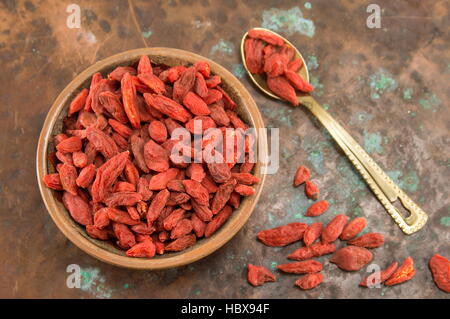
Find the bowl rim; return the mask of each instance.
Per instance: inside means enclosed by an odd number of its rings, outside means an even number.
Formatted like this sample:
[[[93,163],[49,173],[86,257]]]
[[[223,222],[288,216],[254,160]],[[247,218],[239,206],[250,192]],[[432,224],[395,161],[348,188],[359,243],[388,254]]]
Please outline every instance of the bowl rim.
[[[172,256],[160,258],[137,258],[120,255],[102,248],[81,234],[79,229],[66,221],[67,217],[60,212],[58,201],[54,195],[54,191],[46,187],[42,179],[48,172],[48,166],[47,150],[54,126],[72,94],[81,88],[84,82],[96,72],[100,71],[117,63],[124,63],[136,60],[142,55],[165,56],[191,63],[202,60],[207,61],[210,65],[213,72],[227,78],[227,85],[238,92],[246,103],[245,107],[250,115],[252,124],[256,128],[265,128],[264,123],[260,112],[253,98],[246,88],[234,75],[221,65],[203,56],[187,51],[178,49],[161,47],[153,47],[129,50],[113,55],[101,60],[90,66],[76,76],[61,92],[54,101],[48,112],[39,136],[36,159],[36,166],[39,189],[46,208],[52,219],[61,232],[74,244],[86,253],[97,259],[112,265],[133,269],[150,270],[166,269],[185,265],[194,262],[211,254],[227,243],[245,224],[253,212],[262,190],[265,179],[265,169],[259,160],[255,165],[256,173],[260,180],[256,187],[256,193],[251,197],[244,199],[248,206],[243,209],[239,208],[240,217],[228,221],[214,235],[207,239],[203,238],[200,240],[208,240],[208,242],[196,248],[196,244],[185,252],[181,252]],[[268,151],[267,138],[265,130],[259,130],[257,134],[258,144],[258,151],[266,155]]]

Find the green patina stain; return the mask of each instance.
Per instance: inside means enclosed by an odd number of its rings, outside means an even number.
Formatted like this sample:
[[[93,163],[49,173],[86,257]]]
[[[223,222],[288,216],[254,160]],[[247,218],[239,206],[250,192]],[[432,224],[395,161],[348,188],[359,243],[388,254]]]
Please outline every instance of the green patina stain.
[[[311,163],[317,173],[322,174],[326,174],[326,168],[324,164],[323,154],[325,149],[331,147],[331,144],[329,139],[318,141],[315,138],[305,137],[302,147],[308,155],[308,159]]]
[[[434,93],[425,93],[423,97],[419,99],[419,103],[422,107],[422,108],[426,110],[430,110],[434,112],[436,112],[439,107],[441,106],[442,102]]]
[[[323,90],[324,86],[321,82],[320,84],[320,78],[317,76],[311,76],[310,81],[310,82],[314,87],[314,91],[312,91],[312,94],[319,97],[323,95]]]
[[[322,105],[325,110],[329,110],[330,106],[329,104],[325,103]]]
[[[276,261],[272,261],[270,265],[270,269],[275,270],[278,264]]]
[[[234,75],[238,78],[242,78],[245,74],[246,71],[243,65],[241,64],[234,64],[232,67],[232,71],[233,75]]]
[[[95,268],[85,268],[81,270],[81,289],[89,293],[98,298],[107,299],[112,297],[112,289],[106,286],[105,282],[105,278],[101,275],[99,269]]]
[[[123,288],[128,289],[129,288],[129,284],[127,283],[123,285]]]
[[[317,57],[313,55],[311,55],[307,57],[307,66],[309,70],[314,70],[318,68],[319,66],[317,59]]]
[[[308,159],[313,165],[316,171],[322,174],[324,173],[323,156],[322,152],[319,150],[314,150],[308,154]]]
[[[294,109],[292,108],[284,107],[274,108],[269,105],[260,105],[260,109],[263,113],[265,115],[269,118],[276,121],[280,121],[284,128],[284,126],[292,127],[292,121],[291,114]],[[274,127],[278,127],[280,126],[276,126]]]
[[[403,99],[407,100],[411,100],[412,99],[413,91],[411,88],[405,88],[403,91]]]
[[[373,115],[363,111],[356,113],[351,116],[349,124],[351,125],[358,124],[367,124],[373,117]]]
[[[213,46],[210,51],[210,54],[213,55],[217,53],[231,55],[234,51],[235,47],[233,43],[225,40],[224,39],[220,39],[218,43]]]
[[[392,76],[391,74],[382,68],[380,68],[377,72],[369,76],[369,87],[371,92],[370,97],[374,100],[379,99],[384,93],[392,91],[396,89],[398,85],[396,80]]]
[[[305,2],[304,7],[309,10],[312,8],[312,4],[309,2]]]
[[[308,19],[305,19],[301,10],[297,7],[294,7],[288,10],[284,10],[276,8],[272,8],[268,10],[263,11],[262,18],[262,27],[278,32],[280,31],[284,32],[289,35],[291,35],[295,33],[299,33],[309,37],[313,37],[315,33],[315,27],[313,21]]]
[[[196,295],[197,296],[201,294],[201,290],[200,289],[196,289],[195,291],[194,289],[194,295]]]
[[[394,182],[395,183],[399,185],[399,187],[409,192],[414,192],[417,190],[419,182],[419,178],[417,174],[414,170],[410,170],[405,174],[403,174],[403,172],[399,170],[395,170],[393,171],[388,171],[387,174]]]
[[[153,31],[149,29],[147,31],[143,31],[142,34],[142,35],[144,38],[148,38],[152,35]]]
[[[366,131],[364,131],[364,149],[369,153],[377,153],[382,154],[384,150],[382,146],[381,145],[382,139],[380,133],[376,132],[374,133],[370,133]]]
[[[446,217],[442,217],[440,220],[440,224],[446,226],[446,227],[450,227],[450,216],[444,216]]]

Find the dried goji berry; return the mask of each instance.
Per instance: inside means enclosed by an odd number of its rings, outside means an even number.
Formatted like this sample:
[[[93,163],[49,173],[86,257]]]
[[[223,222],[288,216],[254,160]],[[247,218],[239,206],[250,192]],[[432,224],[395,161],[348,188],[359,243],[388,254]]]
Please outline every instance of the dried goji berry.
[[[268,43],[279,46],[282,46],[284,43],[283,39],[276,35],[268,31],[264,30],[254,29],[252,29],[248,31],[248,36],[252,38],[259,39],[263,40]]]
[[[126,251],[126,255],[132,257],[150,258],[154,256],[156,251],[156,249],[155,245],[151,239],[150,238],[148,239],[136,244],[128,250]]]
[[[130,73],[125,73],[122,78],[121,83],[121,90],[124,109],[127,116],[129,120],[131,125],[135,128],[140,128],[140,118],[138,110],[136,103],[136,89],[134,85]]]
[[[322,265],[320,262],[313,260],[305,260],[307,261],[291,262],[293,263],[283,264],[277,265],[277,269],[287,273],[304,274],[310,273],[314,273],[322,271]]]
[[[218,126],[228,126],[230,123],[230,119],[226,113],[224,109],[224,108],[217,104],[212,104],[208,106],[210,111],[210,116]]]
[[[64,153],[71,153],[80,151],[82,146],[82,142],[80,138],[76,136],[73,136],[68,138],[61,141],[56,147],[57,150]]]
[[[95,239],[104,240],[108,240],[109,238],[109,231],[103,229],[99,229],[93,225],[86,225],[86,233],[91,237]]]
[[[135,245],[136,244],[136,240],[134,235],[127,226],[121,223],[115,222],[112,223],[113,230],[115,235],[118,240],[117,244],[122,248],[124,249],[128,249]]]
[[[148,183],[148,189],[153,191],[154,190],[161,190],[167,187],[168,182],[171,180],[175,179],[177,175],[179,170],[176,168],[170,168],[165,171],[152,176],[149,182]]]
[[[207,223],[203,222],[195,213],[191,215],[191,220],[192,228],[196,236],[199,238],[204,236],[205,228],[206,228],[206,224]]]
[[[328,243],[333,242],[337,239],[338,239],[344,228],[347,222],[348,217],[342,214],[339,214],[334,217],[325,227],[322,232],[321,238],[323,243]]]
[[[285,70],[284,74],[289,81],[296,89],[302,91],[300,92],[308,93],[314,90],[314,88],[311,84],[307,82],[297,73],[289,70]]]
[[[126,123],[128,122],[128,118],[125,112],[120,96],[112,92],[108,91],[104,91],[99,94],[99,100],[100,102],[103,106],[113,118],[122,123]]]
[[[331,243],[323,243],[319,242],[306,247],[302,247],[296,250],[288,256],[289,259],[298,260],[306,260],[311,258],[318,257],[332,253],[337,250],[335,244]]]
[[[202,205],[198,203],[194,200],[191,201],[192,205],[192,208],[197,215],[202,221],[207,222],[211,220],[213,215],[213,213],[210,208],[206,205]]]
[[[88,159],[86,154],[82,152],[78,151],[79,152],[74,152],[72,155],[72,159],[75,167],[81,168],[85,167],[88,163]]]
[[[75,167],[69,164],[62,164],[58,170],[59,171],[60,181],[63,188],[65,190],[70,193],[74,195],[78,195],[78,188],[76,183],[77,175],[77,171]]]
[[[264,72],[264,68],[263,51],[265,45],[262,41],[256,40],[258,39],[247,38],[244,43],[245,61],[247,67],[250,72],[254,74],[259,74]]]
[[[300,58],[296,58],[294,59],[288,63],[287,68],[289,70],[294,72],[298,72],[301,68],[303,66],[303,62]]]
[[[268,282],[272,282],[276,281],[276,276],[272,273],[266,268],[262,266],[255,266],[251,264],[248,264],[247,269],[248,267],[247,279],[250,284],[256,287],[256,286],[260,286],[265,283]]]
[[[305,216],[312,217],[318,216],[324,214],[322,213],[326,212],[329,206],[328,201],[324,200],[322,200],[313,204],[308,208],[306,213]]]
[[[211,209],[213,214],[217,214],[226,204],[230,198],[231,194],[234,190],[236,185],[236,180],[234,179],[230,179],[219,186],[219,187],[213,198],[211,205]]]
[[[64,192],[62,199],[64,205],[69,212],[72,218],[78,223],[84,225],[93,225],[93,218],[91,208],[88,203],[83,200],[80,196],[72,194],[68,192]]]
[[[302,165],[297,168],[294,178],[293,185],[296,187],[309,180],[311,176],[310,172],[308,168]]]
[[[358,246],[368,248],[376,248],[382,246],[384,243],[384,237],[382,234],[378,233],[367,233],[363,235],[348,241],[347,243],[350,245]]]
[[[208,62],[204,61],[199,61],[195,63],[194,62],[194,67],[196,71],[201,73],[204,77],[208,78],[210,75],[210,66]]]
[[[163,220],[163,226],[165,230],[169,231],[173,229],[177,224],[178,222],[184,218],[185,214],[185,210],[180,208],[173,211]]]
[[[136,225],[140,223],[140,222],[132,218],[131,217],[128,212],[123,211],[115,208],[109,207],[105,209],[107,209],[108,217],[110,220],[119,223],[129,225]]]
[[[110,224],[110,220],[108,214],[108,212],[109,208],[101,208],[94,213],[94,226],[99,229],[102,229],[106,227]]]
[[[96,173],[96,168],[94,164],[90,164],[83,168],[76,179],[76,183],[79,187],[86,188],[90,185],[94,178]]]
[[[194,180],[185,180],[184,179],[183,184],[187,193],[198,203],[202,205],[208,205],[209,203],[209,193],[206,188],[205,188],[198,182]]]
[[[177,239],[165,246],[165,250],[168,251],[181,251],[190,247],[194,245],[196,241],[196,237],[194,234],[190,234]]]
[[[354,246],[348,246],[338,250],[332,257],[329,262],[336,264],[340,268],[347,271],[355,271],[359,270],[369,263],[373,258],[373,254],[367,249],[362,247]]]
[[[320,236],[322,232],[323,224],[319,222],[318,222],[310,225],[309,225],[304,234],[303,240],[306,246],[309,246],[315,242]]]
[[[284,54],[280,53],[273,53],[265,59],[264,64],[264,72],[267,74],[268,78],[281,76],[286,70],[287,69],[288,59]]]
[[[181,102],[187,93],[191,90],[192,90],[195,83],[195,79],[196,69],[195,67],[189,67],[182,73],[179,79],[174,82],[173,91],[173,99],[176,101]]]
[[[268,77],[267,80],[267,85],[270,90],[276,95],[285,100],[291,103],[292,105],[297,106],[299,103],[296,93],[294,88],[285,77],[281,76],[276,76],[278,77]]]
[[[163,172],[169,169],[169,155],[167,151],[161,146],[156,143],[152,140],[149,140],[144,146],[144,159],[146,164],[149,169],[159,172]]]
[[[431,270],[435,284],[442,290],[450,294],[450,261],[444,257],[438,254],[432,256],[429,262],[429,266]]]
[[[365,228],[366,224],[366,219],[363,217],[357,217],[348,223],[344,228],[340,236],[341,241],[342,240],[348,240],[353,238],[356,236]]]
[[[151,73],[142,73],[138,75],[138,79],[144,84],[151,89],[153,93],[160,94],[164,94],[166,89],[165,90],[165,85],[163,81],[161,81],[159,77]]]
[[[250,186],[241,184],[237,184],[233,190],[241,195],[246,196],[250,196],[255,194],[256,192],[254,188]]]
[[[226,205],[221,211],[217,213],[214,217],[206,226],[205,230],[205,234],[204,234],[207,238],[213,235],[227,220],[231,215],[233,211],[233,210],[230,206]]]
[[[140,74],[153,73],[153,69],[149,57],[145,55],[144,55],[140,57],[137,68],[137,73]]]
[[[219,101],[223,98],[223,94],[220,90],[214,89],[209,89],[208,92],[205,97],[203,97],[204,102],[208,105],[215,103],[216,103]]]
[[[207,96],[208,92],[208,88],[204,77],[201,73],[197,72],[196,75],[196,79],[195,83],[194,88],[195,93],[202,98],[204,98]]]
[[[221,84],[221,77],[217,75],[213,75],[215,76],[212,76],[207,79],[205,79],[206,84],[208,88],[214,88]]]
[[[125,73],[129,73],[132,75],[136,75],[136,69],[132,68],[134,67],[126,66],[118,66],[112,71],[108,74],[108,79],[118,81],[120,82],[122,78]]]
[[[246,185],[252,185],[259,182],[260,180],[258,177],[253,175],[249,173],[244,173],[238,172],[240,173],[232,173],[232,177],[236,179],[238,183]]]
[[[126,191],[122,192],[117,192],[109,194],[104,200],[105,204],[110,207],[123,206],[132,206],[136,204],[140,201],[142,200],[142,195],[139,193],[131,191]]]
[[[162,95],[149,94],[147,92],[144,96],[145,101],[149,106],[154,108],[160,112],[167,115],[175,120],[182,122],[186,122],[190,119],[191,115],[189,113],[185,108],[175,101]]]
[[[315,200],[319,198],[320,194],[320,191],[316,184],[309,180],[305,182],[305,193],[308,198],[313,199]]]
[[[189,92],[184,96],[183,100],[183,104],[195,115],[209,115],[210,111],[207,105],[203,99],[193,92]]]
[[[304,290],[307,290],[315,288],[323,282],[324,277],[322,273],[314,273],[312,274],[308,274],[298,279],[295,283],[295,285]]]
[[[86,101],[89,91],[89,90],[85,88],[86,89],[81,90],[77,95],[71,102],[69,106],[68,115],[69,117],[76,113],[85,107]]]
[[[51,174],[48,174],[43,177],[43,182],[45,183],[47,187],[55,190],[59,190],[59,191],[63,190],[63,186],[62,186],[60,178],[59,173],[55,173]]]
[[[170,195],[170,193],[167,189],[163,189],[158,193],[155,196],[152,200],[147,213],[147,221],[149,226],[153,224],[153,222],[157,219],[165,205]]]
[[[192,232],[192,225],[190,220],[188,219],[183,219],[179,221],[172,230],[170,234],[170,238],[173,239],[181,238],[182,237]]]
[[[118,153],[118,149],[116,144],[112,138],[99,129],[94,127],[90,127],[86,129],[86,136],[89,141],[94,147],[97,151],[101,152],[106,159],[108,159],[114,156]]]
[[[274,247],[285,246],[302,239],[305,231],[307,228],[309,226],[303,223],[296,222],[266,230],[260,231],[257,236],[259,240],[263,242],[265,245]]]
[[[412,258],[411,257],[407,257],[399,268],[384,282],[385,285],[390,286],[399,284],[405,282],[409,280],[415,276],[416,272],[414,268],[414,263]]]
[[[396,271],[398,267],[398,263],[394,261],[389,267],[384,270],[375,272],[370,275],[366,277],[361,281],[359,285],[363,287],[373,287],[377,285],[378,284],[384,283],[388,278],[392,276],[392,274]]]

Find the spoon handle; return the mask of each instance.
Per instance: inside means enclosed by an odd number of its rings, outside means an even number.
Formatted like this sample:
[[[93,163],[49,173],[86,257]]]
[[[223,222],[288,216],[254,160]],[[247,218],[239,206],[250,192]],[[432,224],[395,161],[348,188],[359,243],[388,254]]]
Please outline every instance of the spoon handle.
[[[300,103],[308,108],[324,126],[342,149],[355,167],[360,173],[375,195],[387,211],[405,234],[411,234],[421,229],[425,224],[428,218],[427,214],[409,198],[375,162],[349,134],[344,129],[341,125],[337,123],[329,113],[325,111],[313,97],[309,96],[303,96],[299,98]],[[408,216],[404,216],[394,205],[398,198],[404,209],[409,213]]]

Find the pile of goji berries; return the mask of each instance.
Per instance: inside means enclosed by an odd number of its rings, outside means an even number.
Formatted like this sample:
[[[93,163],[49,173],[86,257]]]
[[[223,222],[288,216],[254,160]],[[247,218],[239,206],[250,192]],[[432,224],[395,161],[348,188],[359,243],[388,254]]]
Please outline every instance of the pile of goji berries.
[[[303,79],[297,72],[303,67],[303,60],[296,56],[296,51],[281,38],[274,34],[264,30],[252,29],[248,31],[248,38],[244,41],[245,61],[248,70],[253,74],[265,74],[267,86],[274,94],[296,106],[299,104],[297,96],[296,90],[306,93],[313,91],[313,86]]]
[[[303,240],[304,246],[297,249],[288,255],[288,259],[296,260],[296,262],[278,265],[277,269],[285,273],[304,274],[294,284],[303,290],[311,289],[321,284],[324,279],[322,272],[322,264],[313,258],[335,253],[329,260],[341,269],[347,271],[358,271],[373,260],[373,253],[369,250],[384,245],[384,235],[377,233],[367,233],[358,237],[358,235],[366,227],[366,218],[358,217],[348,222],[347,216],[340,214],[334,217],[325,227],[319,222],[308,225],[304,223],[296,222],[271,229],[260,231],[257,236],[259,240],[267,246],[276,247],[281,247]],[[402,283],[413,278],[416,272],[412,258],[408,256],[399,268],[397,261],[393,263],[384,270],[372,274],[361,280],[360,286],[367,287],[374,287],[380,284],[390,286]],[[435,281],[439,288],[447,292],[450,290],[450,261],[439,255],[434,255],[430,261],[430,266]],[[305,193],[308,198],[317,200],[320,193],[319,189],[310,179],[311,175],[309,169],[300,165],[295,174],[293,183],[295,187],[305,183]],[[256,266],[248,264],[248,282],[255,286],[259,286],[266,282],[276,281],[276,276],[263,266]],[[305,216],[313,217],[323,214],[328,208],[328,203],[325,199],[315,203],[308,208]],[[348,245],[338,250],[334,242],[338,239],[347,242]]]
[[[236,104],[221,86],[221,76],[211,74],[209,64],[203,60],[189,66],[153,65],[147,56],[142,56],[136,68],[132,66],[119,66],[104,78],[100,73],[93,74],[89,90],[85,88],[71,101],[62,132],[54,137],[55,152],[49,156],[57,172],[44,176],[44,182],[49,188],[62,192],[62,201],[74,220],[85,227],[88,235],[99,240],[111,240],[129,256],[149,258],[167,251],[181,251],[195,244],[198,238],[211,236],[223,225],[240,204],[241,197],[254,194],[253,184],[260,180],[251,173],[254,164],[249,161],[248,148],[243,152],[246,161],[231,160],[205,163],[202,157],[204,148],[215,140],[203,140],[199,153],[191,143],[188,153],[192,160],[184,162],[174,161],[172,150],[179,140],[171,138],[174,131],[179,128],[185,128],[192,133],[196,133],[196,123],[200,123],[200,133],[215,127],[220,135],[226,135],[230,128],[246,130],[247,126],[235,112]],[[226,148],[234,146],[228,144],[221,149],[224,155]]]

